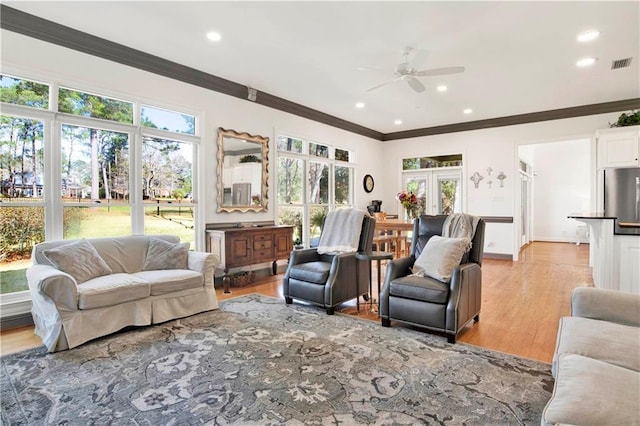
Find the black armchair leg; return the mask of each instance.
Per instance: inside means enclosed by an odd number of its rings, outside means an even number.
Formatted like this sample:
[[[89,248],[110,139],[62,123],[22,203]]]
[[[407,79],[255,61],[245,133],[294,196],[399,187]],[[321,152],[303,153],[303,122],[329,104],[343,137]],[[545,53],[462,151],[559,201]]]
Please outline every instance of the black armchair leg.
[[[457,335],[455,334],[448,334],[447,337],[448,343],[453,344],[455,344],[457,340]]]
[[[329,307],[325,309],[327,310],[326,311],[327,315],[334,315],[335,309],[334,307]]]
[[[390,324],[390,319],[386,318],[381,318],[381,325],[384,327],[390,327],[391,323]]]
[[[287,304],[291,304],[293,303],[293,299],[290,297],[285,296],[285,303]]]

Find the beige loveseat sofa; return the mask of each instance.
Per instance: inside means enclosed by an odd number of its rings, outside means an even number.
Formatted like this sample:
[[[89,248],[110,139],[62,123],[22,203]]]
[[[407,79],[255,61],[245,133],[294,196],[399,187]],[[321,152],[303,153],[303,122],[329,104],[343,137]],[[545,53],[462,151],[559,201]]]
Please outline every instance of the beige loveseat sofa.
[[[127,326],[140,326],[159,323],[218,308],[213,282],[213,272],[219,261],[212,253],[188,251],[188,243],[179,243],[178,237],[166,235],[152,235],[44,242],[35,246],[32,255],[33,264],[26,272],[32,299],[32,313],[36,331],[49,351],[53,352],[75,347],[89,340],[115,332]]]
[[[543,426],[560,424],[581,425],[640,425],[640,295],[610,290],[582,287],[574,290],[571,302],[572,316],[561,319],[552,367],[552,373],[555,379],[553,394],[543,412],[541,422]]]

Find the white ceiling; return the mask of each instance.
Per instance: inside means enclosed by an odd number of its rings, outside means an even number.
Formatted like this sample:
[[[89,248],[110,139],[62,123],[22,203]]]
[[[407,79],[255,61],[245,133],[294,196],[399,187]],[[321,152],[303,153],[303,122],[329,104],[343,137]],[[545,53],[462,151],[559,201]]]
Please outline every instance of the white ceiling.
[[[640,98],[640,2],[322,2],[161,2],[153,1],[131,2],[5,2],[6,5],[121,44],[231,80],[384,133],[635,98]],[[370,92],[366,90],[393,77],[394,67],[402,60],[401,51],[408,46],[415,50],[410,63],[417,69],[464,66],[465,73],[439,77],[421,77],[426,90],[417,94],[404,82],[397,82]],[[597,40],[584,44],[576,42],[577,33],[596,28],[601,34]],[[586,56],[593,56],[599,59],[591,68],[576,68],[575,61]],[[630,68],[611,70],[612,60],[633,57]],[[211,29],[220,32],[223,40],[214,44],[204,37]],[[444,94],[435,91],[438,84],[446,84],[449,89]],[[362,110],[354,107],[359,100],[367,105]],[[468,116],[461,113],[466,107],[475,111]],[[396,119],[402,119],[403,125],[393,125]],[[360,66],[379,70],[359,70]]]

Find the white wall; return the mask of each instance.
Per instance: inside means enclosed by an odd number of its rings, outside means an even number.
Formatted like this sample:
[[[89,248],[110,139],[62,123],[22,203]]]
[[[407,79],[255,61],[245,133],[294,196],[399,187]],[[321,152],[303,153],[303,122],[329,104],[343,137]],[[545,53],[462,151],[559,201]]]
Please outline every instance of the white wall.
[[[463,194],[465,212],[486,216],[502,216],[513,217],[513,224],[500,223],[488,225],[485,237],[485,252],[514,256],[517,261],[519,246],[515,230],[521,228],[519,215],[520,195],[518,168],[518,145],[536,144],[583,139],[591,139],[596,130],[608,127],[608,123],[616,120],[620,113],[604,114],[511,126],[385,142],[382,147],[385,163],[396,166],[383,169],[378,172],[385,186],[382,199],[386,210],[390,212],[397,212],[399,204],[394,197],[401,187],[401,159],[408,157],[463,153],[463,179],[466,190]],[[507,175],[502,188],[495,182],[490,189],[486,182],[487,167],[493,168],[492,176],[502,171]],[[569,175],[578,170],[579,177],[584,175],[584,169],[590,168],[590,160],[585,160],[584,164],[574,164],[575,170],[566,170]],[[485,176],[478,189],[475,188],[469,177],[476,171]]]
[[[579,222],[567,218],[568,214],[590,211],[591,199],[591,180],[594,172],[591,166],[591,140],[586,139],[553,143],[532,145],[534,175],[533,224],[533,241],[575,242]],[[580,242],[587,242],[583,237]]]
[[[519,201],[517,173],[517,145],[592,137],[595,130],[608,127],[607,122],[616,120],[619,113],[608,114],[393,141],[381,142],[242,100],[159,76],[2,30],[1,35],[2,72],[39,80],[55,80],[70,87],[122,98],[146,102],[153,105],[200,115],[202,119],[201,133],[203,142],[198,155],[199,176],[204,184],[198,191],[198,200],[204,219],[197,227],[202,231],[205,223],[259,220],[275,220],[274,138],[280,131],[356,151],[356,205],[363,208],[373,199],[382,199],[386,212],[399,212],[395,194],[401,189],[401,159],[407,157],[462,153],[464,157],[463,178],[466,185],[463,194],[464,210],[469,213],[488,216],[513,216]],[[216,188],[216,130],[218,126],[270,137],[269,211],[264,213],[217,213],[215,204]],[[514,224],[493,224],[487,228],[486,251],[517,256],[514,229],[518,229],[520,218],[514,217]],[[490,189],[484,180],[476,190],[468,178],[476,171],[485,175],[487,167],[492,167],[495,175],[502,170],[507,176],[503,188],[496,182]],[[374,177],[376,184],[372,194],[364,193],[361,182],[367,172]],[[197,233],[196,247],[204,248],[204,232]]]
[[[362,180],[363,176],[382,164],[382,142],[286,113],[244,100],[232,97],[71,50],[2,30],[1,35],[1,60],[3,73],[49,82],[54,80],[63,85],[73,88],[129,100],[141,101],[156,106],[198,115],[202,119],[200,131],[203,143],[198,152],[198,172],[204,185],[199,188],[197,201],[200,205],[204,220],[197,224],[201,232],[196,233],[196,246],[204,249],[204,227],[205,223],[275,220],[275,168],[275,136],[281,131],[293,136],[300,136],[355,152],[356,173],[355,182],[355,205],[364,209],[371,199],[382,197],[380,181],[376,181],[376,187],[373,193],[367,194],[363,191]],[[216,213],[217,131],[218,127],[269,137],[269,203],[267,213]]]

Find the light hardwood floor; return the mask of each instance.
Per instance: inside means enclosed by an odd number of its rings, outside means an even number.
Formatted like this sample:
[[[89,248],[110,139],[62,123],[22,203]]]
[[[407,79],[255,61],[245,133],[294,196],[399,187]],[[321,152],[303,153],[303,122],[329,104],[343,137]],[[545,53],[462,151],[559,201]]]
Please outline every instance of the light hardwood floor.
[[[570,294],[575,287],[593,286],[589,265],[589,246],[582,244],[534,242],[521,251],[519,262],[490,259],[485,259],[482,266],[483,276],[483,304],[479,322],[466,327],[457,341],[486,348],[550,363],[554,351],[559,318],[570,314]],[[42,342],[33,332],[33,327],[18,328],[0,333],[0,355],[8,354],[39,346]],[[231,294],[224,294],[221,289],[215,290],[220,301],[250,293],[258,293],[282,298],[282,274],[263,278],[253,285],[241,288],[233,288]],[[361,302],[359,314],[356,309],[356,302],[352,301],[344,304],[337,310],[343,313],[377,321],[377,314]],[[374,296],[377,300],[377,289],[374,281]],[[397,323],[392,323],[392,327],[404,327]],[[377,276],[374,268],[374,280]]]

